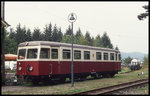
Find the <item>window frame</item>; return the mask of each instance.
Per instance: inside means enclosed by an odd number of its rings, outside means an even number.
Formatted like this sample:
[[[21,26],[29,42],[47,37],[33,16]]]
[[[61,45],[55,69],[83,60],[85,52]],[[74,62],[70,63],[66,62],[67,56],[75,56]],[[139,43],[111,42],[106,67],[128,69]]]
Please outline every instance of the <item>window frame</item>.
[[[84,54],[83,57],[84,55],[84,60],[90,60],[91,58],[90,54],[91,56],[91,52],[89,51],[84,51],[83,50]],[[87,52],[89,53],[89,58],[85,58],[85,55],[88,55],[84,53]]]
[[[76,50],[76,48],[73,53],[74,53],[74,56],[73,56],[75,60],[81,60],[81,55],[82,57],[81,53],[82,54],[81,50]],[[76,52],[75,51],[79,51],[77,53],[81,54],[80,55],[80,58],[75,58],[75,56]]]
[[[51,59],[54,60],[58,60],[59,58],[59,49],[57,48],[51,48]],[[53,49],[57,49],[57,58],[53,59],[52,56],[52,51]]]
[[[18,52],[17,59],[20,60],[25,60],[26,59],[27,49],[28,48],[20,48],[19,50],[18,48]],[[25,50],[25,55],[23,59],[19,59],[19,51],[21,50]]]
[[[122,54],[118,53],[118,61],[121,61],[121,55]]]
[[[95,59],[97,60],[102,60],[102,52],[98,52],[97,50],[96,54],[96,58]],[[100,53],[100,57],[101,55],[100,59],[97,58],[97,53]]]
[[[109,53],[107,52],[103,52],[103,60],[108,61],[109,59]],[[107,54],[107,59],[105,59],[105,54]]]
[[[72,58],[71,53],[72,50],[68,49],[64,49],[66,48],[62,49],[62,59],[65,60],[70,60]],[[68,53],[70,50],[70,58],[64,58],[64,50],[69,50]]]
[[[115,55],[114,57],[115,53],[110,53],[110,59],[110,60],[114,61],[115,59]],[[111,57],[111,56],[113,56],[113,60]],[[111,55],[112,54],[114,55]]]
[[[39,48],[37,47],[35,48],[27,48],[26,59],[38,59],[38,57],[39,53],[38,55],[39,51],[38,53]],[[28,51],[32,49],[37,49],[37,57],[35,58],[28,58]]]
[[[41,60],[46,59],[50,59],[51,57],[51,48],[46,47],[48,48],[42,47],[40,49],[39,59],[43,59]],[[41,49],[49,49],[49,54],[48,52],[49,58],[41,58]]]
[[[119,54],[115,53],[115,60],[118,61],[118,55]]]

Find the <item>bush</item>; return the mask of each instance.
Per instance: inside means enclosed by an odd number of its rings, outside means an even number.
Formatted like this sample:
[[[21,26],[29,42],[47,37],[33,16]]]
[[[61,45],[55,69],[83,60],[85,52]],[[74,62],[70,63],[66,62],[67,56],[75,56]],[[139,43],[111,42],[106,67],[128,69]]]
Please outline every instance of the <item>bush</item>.
[[[143,56],[145,57],[142,59],[144,59],[143,63],[143,67],[148,67],[149,63],[148,58],[147,56]]]

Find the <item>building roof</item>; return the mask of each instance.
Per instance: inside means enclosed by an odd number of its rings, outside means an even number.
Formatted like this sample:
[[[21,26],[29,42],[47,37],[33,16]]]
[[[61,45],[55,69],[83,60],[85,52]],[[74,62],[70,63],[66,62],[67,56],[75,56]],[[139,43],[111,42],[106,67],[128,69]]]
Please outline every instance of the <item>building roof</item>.
[[[17,55],[15,54],[5,54],[5,61],[16,61],[17,59]]]
[[[10,26],[6,21],[1,18],[1,23],[3,27],[7,27]]]

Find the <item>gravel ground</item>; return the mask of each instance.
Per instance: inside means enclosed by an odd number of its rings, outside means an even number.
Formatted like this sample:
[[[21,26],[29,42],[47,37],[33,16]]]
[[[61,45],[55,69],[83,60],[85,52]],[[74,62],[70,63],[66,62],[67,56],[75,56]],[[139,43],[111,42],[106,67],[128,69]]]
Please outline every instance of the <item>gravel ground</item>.
[[[2,86],[2,90],[1,88],[2,92],[10,91],[19,90],[21,90],[27,88],[28,88],[30,87],[18,86]]]
[[[113,93],[113,95],[138,95],[143,94],[143,93],[135,91],[120,91],[116,93]]]
[[[119,91],[111,94],[115,95],[148,95],[148,88],[146,87],[142,87],[140,88],[136,88],[124,90]],[[139,91],[142,89],[144,89],[144,91]]]

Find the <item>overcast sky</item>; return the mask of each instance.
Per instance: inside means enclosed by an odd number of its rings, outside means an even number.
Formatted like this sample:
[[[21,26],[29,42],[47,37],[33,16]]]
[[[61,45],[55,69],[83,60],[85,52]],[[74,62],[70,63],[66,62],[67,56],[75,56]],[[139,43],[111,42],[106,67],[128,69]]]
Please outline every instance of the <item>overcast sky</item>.
[[[68,27],[70,23],[68,21],[68,15],[73,12],[77,14],[77,19],[75,23],[74,24],[74,33],[78,30],[79,26],[84,36],[87,30],[88,31],[89,31],[91,36],[96,37],[99,33],[101,37],[105,31],[108,35],[109,36],[114,47],[117,45],[118,46],[120,51],[125,52],[140,52],[148,54],[148,23],[148,18],[147,18],[143,20],[142,21],[138,20],[137,15],[138,15],[145,12],[145,9],[141,7],[144,5],[148,5],[148,2],[116,2],[53,2],[7,2],[6,0],[5,5],[5,19],[11,26],[7,29],[12,28],[16,29],[16,27],[20,22],[23,28],[23,26],[25,26],[31,29],[32,32],[35,27],[36,27],[40,28],[42,32],[46,24],[52,23],[52,25],[57,25],[57,27],[61,27],[61,28],[64,34],[65,32]]]

